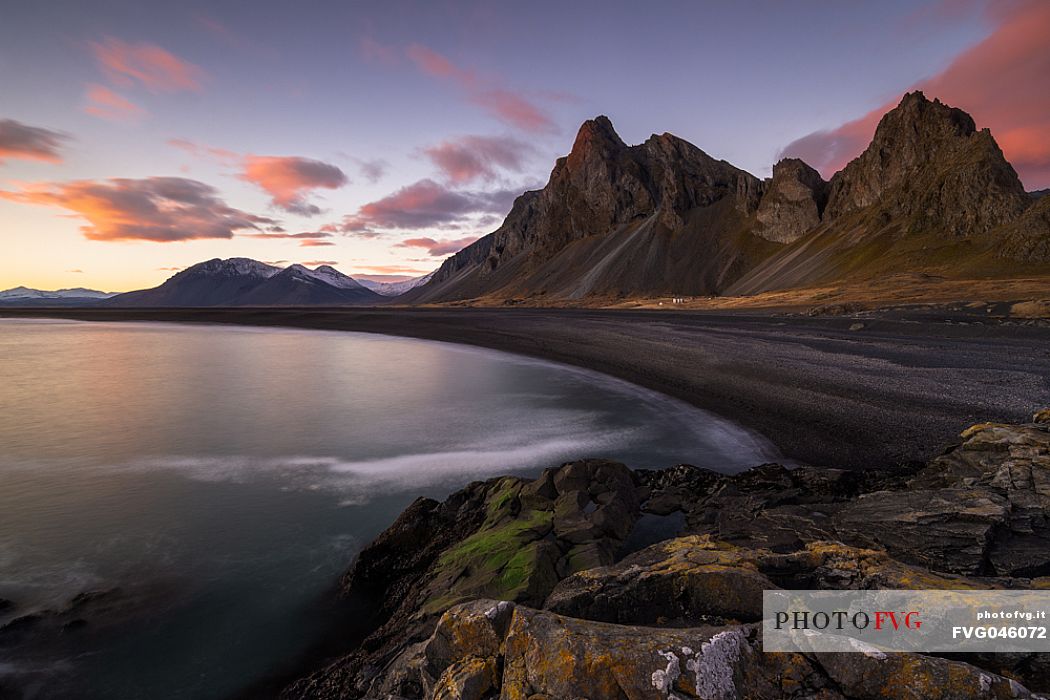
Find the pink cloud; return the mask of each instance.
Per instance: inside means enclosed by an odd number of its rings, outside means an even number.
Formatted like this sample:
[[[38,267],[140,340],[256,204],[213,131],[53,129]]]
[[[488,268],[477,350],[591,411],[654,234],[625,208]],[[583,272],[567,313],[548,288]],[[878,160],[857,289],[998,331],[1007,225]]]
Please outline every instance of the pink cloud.
[[[478,179],[492,180],[496,177],[498,168],[518,172],[523,169],[523,161],[528,154],[532,152],[532,147],[522,141],[506,137],[465,136],[460,138],[445,141],[437,145],[424,149],[423,153],[438,167],[451,182],[462,184]]]
[[[300,264],[310,267],[315,267],[324,265],[333,266],[339,265],[339,261],[329,260],[314,260],[310,261],[306,261]]]
[[[532,133],[556,132],[557,128],[553,120],[543,109],[520,93],[494,83],[492,79],[484,79],[472,70],[462,68],[443,55],[425,46],[414,44],[406,48],[406,54],[420,72],[435,78],[452,82],[466,92],[469,100],[489,112],[502,121],[524,131]]]
[[[361,206],[356,214],[345,216],[341,224],[329,225],[333,230],[361,235],[374,236],[378,230],[407,230],[450,226],[468,220],[479,214],[504,214],[509,210],[513,200],[520,192],[516,190],[502,190],[481,192],[450,189],[430,179],[424,179],[402,188],[388,196]]]
[[[173,138],[168,140],[166,144],[184,151],[194,157],[210,159],[225,165],[232,165],[240,161],[241,157],[238,153],[227,149],[202,145],[185,139],[177,139]]]
[[[11,119],[0,119],[0,166],[7,159],[33,160],[54,163],[62,163],[62,150],[69,139],[68,135],[58,131],[33,126]]]
[[[318,240],[304,240],[299,243],[300,247],[322,247],[333,246],[336,244],[330,241]]]
[[[127,88],[139,84],[155,93],[201,90],[205,74],[201,68],[178,57],[161,47],[147,43],[133,44],[109,37],[103,42],[92,42],[90,45],[96,59],[111,82],[118,86]]]
[[[120,122],[136,122],[146,115],[146,110],[105,86],[90,83],[87,87],[86,99],[87,103],[82,110],[86,113],[109,121]]]
[[[412,44],[406,50],[406,54],[416,65],[419,70],[431,76],[440,78],[451,79],[460,83],[465,87],[472,87],[477,84],[478,78],[473,72],[458,68],[450,59],[422,45]]]
[[[471,96],[471,100],[494,114],[502,120],[524,131],[535,133],[546,132],[552,132],[557,130],[551,118],[535,104],[516,93],[505,89],[487,89],[475,93]]]
[[[63,209],[88,222],[80,230],[87,239],[101,241],[144,241],[167,242],[197,239],[230,238],[241,230],[258,230],[261,225],[275,225],[275,221],[230,207],[219,196],[217,190],[202,182],[178,177],[151,177],[142,179],[81,180],[63,183],[40,183],[28,185],[17,191],[0,191],[0,199]]]
[[[959,55],[940,73],[911,87],[972,113],[978,125],[989,127],[1006,155],[1028,187],[1032,190],[1050,185],[1050,91],[1044,89],[1050,69],[1050,4],[1041,0],[1022,0],[1015,2],[989,4],[985,13],[996,27],[987,37]],[[897,103],[893,100],[861,117],[836,128],[812,133],[788,145],[780,155],[801,157],[829,177],[862,151],[873,134],[880,117]]]
[[[424,237],[407,239],[397,244],[396,247],[423,248],[427,250],[429,255],[437,257],[440,256],[446,256],[455,253],[478,240],[478,236],[455,239],[450,239],[438,240],[428,237]]]
[[[299,240],[305,241],[307,240],[328,238],[334,235],[330,232],[326,231],[309,231],[297,233],[288,233],[278,227],[267,227],[270,232],[264,233],[247,234],[243,237],[262,239],[273,239],[278,240],[282,239]]]
[[[307,216],[320,214],[320,208],[306,201],[306,195],[317,188],[336,189],[348,183],[348,179],[342,170],[333,165],[308,158],[248,155],[244,158],[241,178],[258,186],[270,194],[274,205],[289,212]]]

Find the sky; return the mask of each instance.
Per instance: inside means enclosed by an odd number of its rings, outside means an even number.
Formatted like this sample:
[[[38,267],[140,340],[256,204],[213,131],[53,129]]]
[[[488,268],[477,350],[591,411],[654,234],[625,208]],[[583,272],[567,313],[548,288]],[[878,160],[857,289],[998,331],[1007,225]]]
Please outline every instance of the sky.
[[[781,156],[800,156],[828,177],[863,150],[881,116],[912,88],[971,112],[980,127],[990,127],[1029,190],[1050,187],[1050,3],[1043,0],[945,0],[876,2],[550,2],[361,2],[54,0],[33,3],[5,0],[0,33],[0,289],[21,285],[49,289],[80,286],[111,291],[151,287],[189,265],[209,258],[243,256],[278,264],[332,264],[352,276],[394,280],[428,273],[450,254],[498,227],[518,193],[544,185],[556,158],[568,152],[580,122],[605,113],[627,143],[640,143],[652,133],[673,133],[762,178]]]

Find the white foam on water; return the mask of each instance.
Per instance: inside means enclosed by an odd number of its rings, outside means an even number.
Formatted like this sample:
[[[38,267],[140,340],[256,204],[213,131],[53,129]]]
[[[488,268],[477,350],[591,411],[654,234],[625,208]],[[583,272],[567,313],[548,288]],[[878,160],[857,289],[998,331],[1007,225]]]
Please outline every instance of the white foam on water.
[[[112,469],[138,471],[171,470],[198,481],[246,483],[264,476],[279,478],[284,489],[333,491],[341,495],[341,505],[357,505],[367,502],[376,495],[415,490],[453,482],[461,482],[558,464],[565,460],[600,456],[604,453],[630,443],[636,436],[634,430],[610,431],[581,430],[564,437],[550,437],[544,427],[474,443],[461,449],[405,453],[367,459],[348,459],[327,455],[289,455],[262,459],[248,456],[176,456],[147,458],[116,466]]]

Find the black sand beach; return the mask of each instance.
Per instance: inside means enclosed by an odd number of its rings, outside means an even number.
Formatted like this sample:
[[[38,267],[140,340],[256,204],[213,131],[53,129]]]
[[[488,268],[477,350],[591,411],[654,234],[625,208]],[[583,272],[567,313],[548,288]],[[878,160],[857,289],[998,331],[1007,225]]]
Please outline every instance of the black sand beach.
[[[567,363],[600,371],[679,398],[750,427],[772,440],[788,458],[815,465],[849,468],[881,467],[931,457],[929,445],[945,445],[955,440],[960,426],[979,421],[1020,421],[1050,402],[1050,328],[980,323],[970,317],[948,319],[901,315],[868,319],[762,315],[553,309],[283,309],[1,309],[0,316],[67,318],[98,321],[158,321],[249,324],[382,333],[475,345]]]

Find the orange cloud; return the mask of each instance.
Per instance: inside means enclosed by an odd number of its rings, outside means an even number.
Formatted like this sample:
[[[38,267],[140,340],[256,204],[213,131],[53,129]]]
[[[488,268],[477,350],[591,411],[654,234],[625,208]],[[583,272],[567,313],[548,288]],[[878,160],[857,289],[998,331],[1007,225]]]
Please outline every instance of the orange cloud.
[[[30,125],[11,119],[0,119],[0,166],[7,159],[33,160],[54,163],[61,163],[63,159],[61,153],[62,149],[70,137],[64,133]]]
[[[300,247],[322,247],[333,246],[336,244],[330,241],[318,240],[304,240],[299,243]]]
[[[553,120],[544,110],[521,94],[483,79],[473,71],[459,67],[448,58],[423,45],[413,44],[406,49],[407,56],[422,73],[439,79],[453,82],[466,92],[470,101],[488,111],[502,121],[522,130],[533,133],[558,132]]]
[[[424,149],[423,153],[441,170],[450,181],[462,184],[477,179],[493,180],[496,176],[498,168],[518,172],[522,171],[524,158],[532,151],[532,147],[517,139],[505,137],[465,136],[460,138],[445,141],[437,145]]]
[[[144,109],[104,86],[96,84],[89,84],[86,96],[88,104],[84,106],[83,111],[88,114],[111,121],[120,122],[135,122],[142,118],[146,113]]]
[[[292,213],[309,216],[321,213],[320,208],[306,201],[305,196],[309,191],[320,188],[336,189],[348,183],[348,179],[342,170],[333,165],[308,158],[248,155],[244,159],[241,178],[255,184],[270,194],[274,205]]]
[[[133,44],[110,37],[103,42],[92,42],[90,45],[96,59],[111,82],[118,86],[127,88],[139,84],[154,93],[187,91],[200,91],[205,74],[202,69],[153,44],[143,43]]]
[[[441,240],[436,240],[432,238],[426,237],[407,239],[397,244],[396,247],[415,247],[427,249],[429,255],[434,256],[446,256],[455,253],[478,240],[477,236],[451,240],[447,239]]]
[[[152,177],[141,179],[116,178],[103,181],[83,180],[64,183],[41,183],[28,185],[19,191],[0,191],[0,199],[63,209],[88,222],[80,230],[87,239],[100,241],[127,241],[132,240],[164,242],[217,238],[230,238],[241,230],[258,230],[261,225],[276,225],[275,220],[250,214],[227,205],[213,187],[198,181],[175,177]]]
[[[942,72],[911,87],[970,112],[979,125],[989,127],[1006,155],[1028,187],[1034,189],[1050,185],[1050,91],[1045,89],[1050,66],[1050,3],[1040,0],[1020,0],[989,4],[986,13],[995,26],[990,35],[958,56]],[[811,133],[788,145],[780,155],[800,157],[829,177],[862,151],[873,134],[878,120],[899,101],[895,99],[863,116],[834,129]]]

